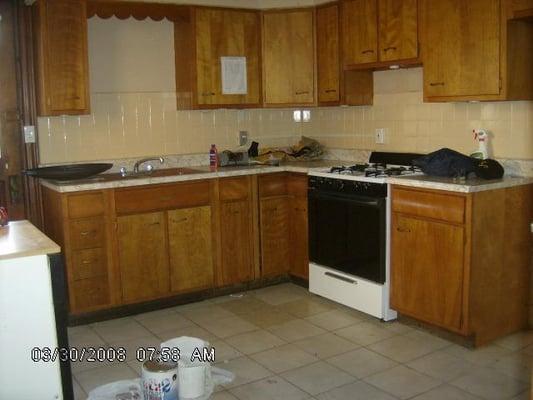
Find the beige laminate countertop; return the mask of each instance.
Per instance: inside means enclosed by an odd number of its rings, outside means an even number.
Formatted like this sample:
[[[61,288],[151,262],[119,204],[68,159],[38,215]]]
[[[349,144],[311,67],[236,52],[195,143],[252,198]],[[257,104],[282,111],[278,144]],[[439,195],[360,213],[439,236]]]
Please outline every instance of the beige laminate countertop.
[[[466,193],[471,193],[489,190],[494,190],[530,184],[533,184],[533,178],[505,176],[501,179],[489,180],[482,179],[477,177],[473,178],[463,179],[439,177],[424,175],[418,176],[394,177],[387,178],[387,183],[406,186],[432,189]]]
[[[58,253],[60,252],[60,247],[40,231],[33,225],[28,220],[10,222],[6,227],[0,227],[0,260]]]
[[[182,174],[168,174],[161,176],[156,175],[127,178],[105,179],[105,174],[97,177],[83,180],[61,182],[57,181],[41,180],[43,185],[55,191],[64,193],[147,185],[204,179],[222,178],[226,177],[281,172],[286,172],[308,173],[314,171],[321,171],[334,165],[350,165],[354,162],[334,160],[319,160],[315,161],[286,162],[278,166],[257,165],[230,167],[221,167],[212,172],[208,166],[194,166],[183,168],[188,171]],[[425,175],[415,176],[393,177],[385,178],[384,182],[391,184],[440,190],[465,193],[499,189],[522,185],[533,184],[533,178],[505,176],[501,179],[491,180],[486,180],[478,178],[472,178],[461,180],[450,178],[443,178]]]
[[[180,175],[158,176],[147,176],[132,178],[120,178],[113,180],[105,180],[100,176],[83,180],[61,182],[41,179],[41,183],[45,186],[51,189],[62,193],[115,188],[146,185],[205,179],[209,179],[256,174],[262,174],[289,171],[287,172],[307,173],[311,170],[316,169],[322,169],[337,165],[342,162],[331,160],[318,160],[316,161],[287,162],[277,166],[258,165],[244,166],[220,167],[215,171],[211,171],[208,166],[196,166],[186,167],[187,170],[194,170],[194,173],[187,173]]]

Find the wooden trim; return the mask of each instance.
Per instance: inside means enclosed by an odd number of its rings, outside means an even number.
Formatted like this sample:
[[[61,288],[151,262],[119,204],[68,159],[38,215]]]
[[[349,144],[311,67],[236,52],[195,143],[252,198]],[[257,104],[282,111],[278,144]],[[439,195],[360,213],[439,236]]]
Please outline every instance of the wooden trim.
[[[409,59],[389,61],[380,61],[372,63],[358,64],[349,64],[344,67],[344,70],[388,70],[390,66],[395,65],[402,67],[411,67],[420,66],[423,64],[419,58],[412,58],[414,59]]]
[[[123,20],[132,17],[138,20],[142,20],[149,18],[155,21],[160,21],[164,19],[175,22],[186,20],[188,17],[188,10],[189,6],[171,4],[139,2],[104,0],[88,0],[87,5],[87,17],[90,18],[96,15],[101,18],[106,19],[113,17]]]
[[[260,226],[259,228],[260,221],[258,191],[259,193],[258,184],[258,175],[252,175],[250,178],[251,182],[250,187],[250,194],[252,210],[252,222],[253,228],[252,232],[253,244],[253,253],[254,275],[254,279],[259,279],[261,276],[261,243]]]

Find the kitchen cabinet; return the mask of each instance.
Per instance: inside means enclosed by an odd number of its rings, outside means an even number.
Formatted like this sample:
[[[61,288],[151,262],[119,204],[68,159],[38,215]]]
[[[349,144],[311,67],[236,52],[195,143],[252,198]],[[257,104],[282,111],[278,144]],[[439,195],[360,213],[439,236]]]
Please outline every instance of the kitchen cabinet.
[[[44,215],[44,228],[48,236],[61,246],[65,262],[67,280],[69,291],[70,313],[80,313],[99,310],[109,307],[116,303],[112,289],[115,283],[115,277],[111,268],[110,245],[112,234],[109,212],[110,197],[108,191],[92,191],[80,193],[68,193],[63,195],[47,188],[43,188],[43,204],[47,211]]]
[[[218,274],[218,286],[224,286],[242,283],[252,280],[255,276],[254,269],[254,231],[252,185],[251,176],[219,179],[219,206],[220,210],[219,221],[220,230],[219,234],[221,259]]]
[[[117,264],[121,279],[121,302],[126,304],[167,297],[172,294],[204,289],[213,287],[214,264],[212,244],[211,201],[212,181],[193,181],[180,183],[114,189],[114,208],[117,222],[116,241]]]
[[[467,2],[456,0],[447,0],[436,2],[421,0],[421,11],[423,23],[422,38],[424,69],[424,97],[426,101],[493,100],[523,100],[533,98],[533,78],[530,73],[533,68],[533,23],[523,20],[509,20],[511,3],[507,1],[493,0],[475,0]]]
[[[264,11],[262,24],[263,68],[263,76],[264,106],[269,107],[282,106],[315,105],[315,47],[314,22],[315,14],[314,9],[308,8],[297,9]]]
[[[357,64],[361,64],[374,63],[378,61],[378,50],[377,46],[378,40],[377,17],[377,0],[351,0],[342,2],[342,12],[341,16],[343,48],[343,63],[345,68],[350,65]]]
[[[288,273],[290,265],[290,247],[289,243],[290,225],[290,202],[287,191],[287,173],[279,173],[277,174],[270,174],[258,177],[259,207],[260,243],[261,247],[261,276],[280,276]]]
[[[258,11],[199,7],[189,7],[182,11],[183,17],[175,22],[176,84],[177,88],[178,108],[185,109],[197,108],[244,107],[258,107],[261,103],[261,59],[260,55],[261,37],[260,15]],[[223,94],[222,79],[222,68],[221,57],[246,57],[246,94]]]
[[[213,287],[214,281],[211,216],[211,206],[205,206],[168,211],[169,248],[170,262],[170,292],[185,292]]]
[[[87,30],[87,13],[85,0],[39,0],[33,6],[33,16],[35,39],[35,56],[37,103],[37,112],[39,116],[45,116],[69,114],[77,115],[90,113],[88,71]]]
[[[481,345],[527,326],[529,288],[530,240],[528,228],[533,212],[533,186],[529,185],[467,194],[393,186],[392,193],[391,259],[391,306],[400,313],[473,339],[476,345]]]
[[[460,331],[461,327],[462,287],[464,279],[464,227],[451,224],[396,215],[393,224],[395,230],[392,250],[394,257],[393,280],[396,284],[394,288],[394,304],[403,312],[451,329]],[[411,282],[407,285],[398,284],[401,282]]]
[[[317,49],[317,79],[318,103],[321,105],[337,105],[340,101],[340,59],[339,36],[339,7],[338,3],[333,3],[322,6],[318,6],[316,10],[316,27]]]
[[[288,188],[290,213],[289,239],[290,247],[290,274],[306,281],[309,280],[308,218],[307,182],[308,180],[307,174],[300,174],[295,173],[289,174],[287,184]]]
[[[118,230],[117,234],[118,246],[118,261],[120,272],[123,303],[128,303],[152,299],[168,294],[169,290],[169,280],[168,247],[166,233],[165,215],[163,212],[137,214],[117,217]]]
[[[417,0],[378,0],[378,13],[379,61],[393,61],[415,59],[418,57],[418,7]]]
[[[417,0],[343,0],[341,4],[341,28],[343,63],[344,69],[356,69],[361,68],[368,69],[385,67],[394,64],[406,65],[419,63],[418,56],[418,7]]]

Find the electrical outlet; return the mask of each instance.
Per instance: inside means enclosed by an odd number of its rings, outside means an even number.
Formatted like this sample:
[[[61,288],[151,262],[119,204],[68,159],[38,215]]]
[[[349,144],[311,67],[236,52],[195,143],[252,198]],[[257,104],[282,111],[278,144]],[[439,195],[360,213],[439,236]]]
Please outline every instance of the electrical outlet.
[[[375,143],[379,144],[383,144],[385,143],[386,129],[384,128],[377,128],[375,131]]]
[[[35,135],[35,126],[25,126],[23,127],[25,143],[35,143],[36,140]]]
[[[243,146],[247,144],[248,142],[248,132],[246,131],[239,131],[239,146]]]

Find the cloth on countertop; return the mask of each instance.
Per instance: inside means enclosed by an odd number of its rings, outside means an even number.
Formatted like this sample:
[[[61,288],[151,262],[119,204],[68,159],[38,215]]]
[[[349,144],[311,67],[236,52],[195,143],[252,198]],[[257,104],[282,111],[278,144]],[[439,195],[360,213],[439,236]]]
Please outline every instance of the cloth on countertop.
[[[300,161],[316,159],[320,158],[324,153],[324,146],[320,144],[317,140],[303,136],[302,136],[298,144],[290,147],[280,148],[265,148],[260,150],[258,156],[254,159],[261,162],[265,162],[273,157],[285,161]]]

